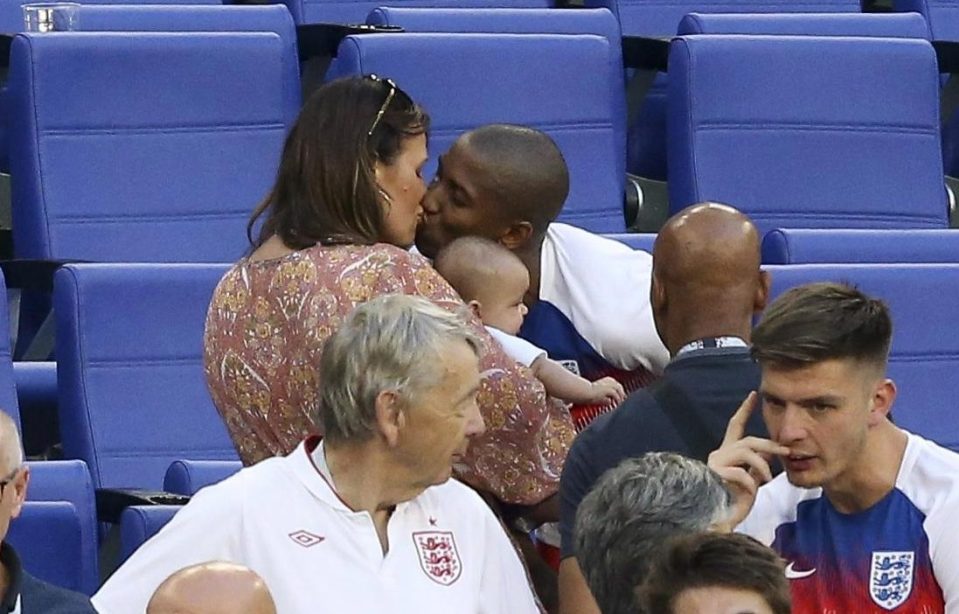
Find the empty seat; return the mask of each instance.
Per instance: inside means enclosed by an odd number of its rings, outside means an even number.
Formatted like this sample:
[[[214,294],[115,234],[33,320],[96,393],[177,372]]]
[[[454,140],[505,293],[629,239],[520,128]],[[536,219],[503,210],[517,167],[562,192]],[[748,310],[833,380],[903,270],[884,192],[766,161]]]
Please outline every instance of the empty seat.
[[[11,341],[9,333],[10,327],[6,285],[2,271],[0,271],[0,410],[5,412],[12,417],[18,429],[22,429],[17,395],[12,364]]]
[[[762,245],[763,262],[769,264],[861,263],[959,263],[959,230],[879,230],[857,229],[774,229],[764,237]]]
[[[624,36],[670,37],[676,34],[678,23],[689,12],[744,13],[841,12],[857,12],[861,10],[858,0],[751,0],[747,1],[725,0],[696,0],[669,2],[642,0],[585,0],[585,6],[609,8],[618,18]],[[641,107],[629,120],[627,167],[631,173],[654,179],[663,180],[667,177],[666,127],[667,123],[667,76],[661,73],[648,91]]]
[[[12,44],[9,89],[12,147],[16,153],[11,160],[15,252],[18,257],[115,261],[183,261],[224,262],[236,260],[246,250],[245,225],[252,207],[266,194],[273,180],[286,129],[296,111],[296,67],[290,65],[288,43],[275,33],[97,33],[75,32],[54,35],[18,34]]]
[[[191,496],[204,487],[219,482],[240,470],[243,464],[238,461],[213,461],[179,460],[171,464],[166,473],[164,480],[164,490],[168,492]]]
[[[959,379],[955,375],[959,367],[959,329],[956,325],[956,306],[959,302],[959,264],[864,265],[791,265],[765,267],[772,274],[772,294],[774,298],[790,288],[812,282],[828,281],[852,283],[868,295],[882,298],[890,307],[894,330],[888,374],[897,383],[898,395],[893,408],[894,422],[905,428],[959,452],[959,424],[954,415],[954,400],[959,394]]]
[[[383,5],[383,1],[375,0],[283,0],[298,24],[326,23],[355,24],[363,23],[371,10]],[[439,8],[443,7],[468,8],[550,8],[553,3],[549,0],[394,0],[388,4],[395,6]]]
[[[27,463],[31,474],[27,497],[28,503],[47,502],[64,502],[70,505],[72,510],[69,518],[75,518],[79,534],[79,556],[68,561],[71,576],[70,587],[90,595],[95,591],[99,584],[97,557],[98,534],[94,491],[90,474],[85,463],[79,460],[65,460],[61,461],[35,461]]]
[[[946,228],[947,212],[939,137],[938,80],[936,54],[928,42],[916,39],[768,36],[702,36],[679,37],[672,42],[670,57],[670,208],[674,213],[691,204],[707,200],[730,203],[751,216],[761,231],[782,227]]]
[[[177,459],[237,460],[233,445],[208,393],[203,372],[202,349],[205,316],[212,292],[227,266],[198,264],[136,265],[79,264],[62,267],[55,276],[54,302],[57,319],[57,349],[60,390],[60,420],[65,456],[86,460],[96,488],[126,488],[161,489],[166,468]]]
[[[929,25],[933,40],[959,41],[959,4],[952,0],[892,0],[895,10],[903,12],[917,12],[925,18]]]
[[[122,512],[120,524],[120,562],[125,561],[135,550],[163,528],[173,517],[182,506],[156,505],[158,506],[132,506],[127,508]]]
[[[29,3],[22,0],[0,0],[0,32],[14,33],[24,30],[24,23],[22,5]],[[217,0],[150,0],[142,4],[159,5],[173,4],[178,5],[221,5]],[[85,0],[83,4],[118,4],[125,5],[136,4],[136,0],[93,0],[89,2]],[[85,27],[82,18],[79,23],[80,28]]]
[[[612,73],[617,75],[622,69],[621,35],[618,22],[608,9],[561,10],[549,9],[513,9],[411,8],[381,7],[372,11],[367,19],[367,24],[379,26],[398,26],[409,32],[521,34],[592,34],[605,37],[610,43],[609,67]],[[625,112],[613,117],[616,135],[618,157],[615,161],[617,173],[626,175],[626,141]],[[617,79],[611,79],[611,99],[616,108],[625,109],[625,93],[622,82]]]
[[[683,17],[678,28],[678,35],[707,34],[746,34],[824,36],[862,36],[930,39],[929,27],[921,16],[913,13],[891,14],[870,14],[858,13],[754,13],[750,14],[732,13],[690,13]]]
[[[84,585],[80,569],[91,564],[87,558],[91,553],[83,547],[81,523],[77,510],[71,503],[63,501],[47,501],[39,502],[29,501],[23,504],[19,517],[12,520],[5,540],[15,548],[23,566],[31,575],[61,587],[90,594],[90,588]],[[92,553],[95,560],[96,550]]]
[[[391,78],[432,115],[430,149],[441,154],[464,131],[489,123],[516,123],[538,128],[551,135],[562,151],[570,170],[570,195],[559,219],[595,232],[621,232],[625,230],[623,211],[624,177],[618,171],[621,151],[616,132],[617,118],[623,111],[620,101],[611,100],[612,80],[622,78],[610,70],[608,39],[592,35],[431,34],[401,34],[349,36],[340,44],[338,56],[330,67],[331,76],[370,74]]]

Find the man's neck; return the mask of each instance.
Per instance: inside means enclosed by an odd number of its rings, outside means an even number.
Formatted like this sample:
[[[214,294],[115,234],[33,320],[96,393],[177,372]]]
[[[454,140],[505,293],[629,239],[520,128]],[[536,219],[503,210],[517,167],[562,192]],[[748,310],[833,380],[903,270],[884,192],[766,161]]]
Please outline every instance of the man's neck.
[[[324,447],[325,457],[338,496],[354,511],[365,511],[370,514],[376,527],[385,554],[388,550],[386,527],[396,505],[413,498],[420,493],[413,488],[400,486],[403,482],[390,469],[390,464],[367,444]]]
[[[671,356],[675,356],[679,349],[691,342],[707,338],[730,337],[737,337],[749,344],[751,336],[751,322],[748,318],[730,319],[726,321],[697,321],[693,318],[686,320],[678,317],[671,325],[667,323],[667,331],[666,335],[669,340],[668,350]]]
[[[847,515],[864,511],[876,504],[894,488],[898,477],[908,441],[906,433],[888,421],[884,422],[874,427],[874,432],[867,434],[867,440],[861,454],[852,467],[843,475],[824,488],[824,492],[836,510]]]

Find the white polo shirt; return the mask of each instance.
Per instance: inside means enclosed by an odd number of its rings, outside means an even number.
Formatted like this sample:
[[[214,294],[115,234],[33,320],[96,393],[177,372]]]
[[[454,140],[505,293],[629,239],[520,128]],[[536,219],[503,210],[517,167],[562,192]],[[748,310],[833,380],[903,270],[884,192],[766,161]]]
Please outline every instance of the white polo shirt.
[[[313,463],[309,453],[319,444],[315,439],[304,442],[291,455],[266,460],[198,493],[159,533],[133,554],[92,599],[100,614],[126,614],[143,611],[157,586],[176,570],[202,562],[220,560],[243,564],[257,572],[270,588],[279,614],[393,612],[424,613],[515,613],[540,612],[521,561],[495,516],[475,492],[455,480],[430,488],[411,501],[397,505],[388,525],[389,551],[384,557],[371,516],[366,512],[353,512],[337,495]]]

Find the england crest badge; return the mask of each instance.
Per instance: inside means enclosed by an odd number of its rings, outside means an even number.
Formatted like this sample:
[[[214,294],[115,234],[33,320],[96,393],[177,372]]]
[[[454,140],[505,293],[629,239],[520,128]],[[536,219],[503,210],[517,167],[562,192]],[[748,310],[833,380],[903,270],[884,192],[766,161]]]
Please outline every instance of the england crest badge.
[[[904,603],[908,598],[912,590],[914,571],[914,552],[887,551],[885,552],[873,552],[870,576],[870,596],[875,603],[886,610],[892,610]]]
[[[446,531],[430,531],[428,532],[414,532],[412,536],[419,555],[421,567],[430,579],[442,585],[449,585],[453,583],[460,577],[462,569],[461,561],[456,546],[453,533]]]

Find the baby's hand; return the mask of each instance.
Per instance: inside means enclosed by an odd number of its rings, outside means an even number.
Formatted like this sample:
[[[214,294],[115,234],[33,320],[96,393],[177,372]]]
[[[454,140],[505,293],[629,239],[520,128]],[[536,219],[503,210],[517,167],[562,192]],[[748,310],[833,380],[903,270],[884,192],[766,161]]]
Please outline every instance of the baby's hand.
[[[606,377],[591,383],[592,403],[598,403],[611,402],[617,405],[623,401],[626,395],[623,387],[618,381],[611,377]]]

